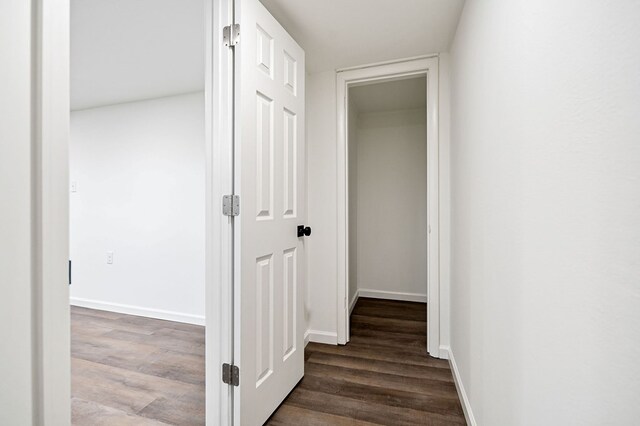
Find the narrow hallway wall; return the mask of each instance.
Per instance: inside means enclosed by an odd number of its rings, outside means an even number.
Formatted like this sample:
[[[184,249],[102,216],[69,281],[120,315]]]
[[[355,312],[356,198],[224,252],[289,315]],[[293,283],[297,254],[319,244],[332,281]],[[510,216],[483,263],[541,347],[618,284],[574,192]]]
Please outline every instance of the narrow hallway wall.
[[[640,226],[640,119],[640,56],[638,52],[640,3],[636,1],[582,1],[467,0],[451,50],[452,68],[451,152],[452,208],[451,349],[476,423],[490,426],[635,424],[640,416],[637,400],[640,390],[640,308]]]

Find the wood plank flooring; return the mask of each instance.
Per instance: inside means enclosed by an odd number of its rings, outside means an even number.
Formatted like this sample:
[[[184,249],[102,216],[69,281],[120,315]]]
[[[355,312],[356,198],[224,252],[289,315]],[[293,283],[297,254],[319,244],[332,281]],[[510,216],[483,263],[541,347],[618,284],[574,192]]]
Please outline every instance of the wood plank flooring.
[[[309,426],[324,425],[464,425],[465,421],[448,363],[426,355],[426,306],[422,304],[360,298],[351,317],[351,341],[345,347],[310,343],[305,350],[305,376],[267,423],[272,426],[283,425]],[[161,425],[204,426],[205,393],[204,332],[203,327],[82,308],[72,307],[72,424],[79,426],[98,426]]]
[[[351,340],[346,346],[335,346],[310,343],[305,350],[305,376],[267,423],[271,426],[288,425],[308,426],[323,425],[462,425],[466,424],[449,366],[447,361],[429,357],[426,353],[426,304],[359,298],[351,317]]]
[[[79,426],[179,425],[183,426],[204,426],[205,392],[205,352],[204,327],[76,307],[71,307],[72,424]]]

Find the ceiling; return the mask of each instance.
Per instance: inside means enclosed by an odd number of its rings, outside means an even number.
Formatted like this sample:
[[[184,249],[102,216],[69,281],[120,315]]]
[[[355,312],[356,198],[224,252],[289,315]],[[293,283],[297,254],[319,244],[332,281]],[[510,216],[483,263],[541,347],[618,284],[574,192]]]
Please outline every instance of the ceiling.
[[[414,56],[447,51],[452,41],[465,0],[261,0],[265,6],[306,51],[307,72],[311,73]]]
[[[71,0],[71,108],[75,110],[204,90],[204,0]],[[306,50],[307,73],[316,72],[437,52],[447,51],[455,31],[464,0],[260,0]]]
[[[349,95],[359,113],[378,112],[411,109],[422,108],[426,107],[426,78],[422,76],[416,78],[404,79],[353,87],[349,89]]]
[[[71,109],[75,110],[136,100],[146,99],[202,90],[204,85],[204,0],[71,0]]]

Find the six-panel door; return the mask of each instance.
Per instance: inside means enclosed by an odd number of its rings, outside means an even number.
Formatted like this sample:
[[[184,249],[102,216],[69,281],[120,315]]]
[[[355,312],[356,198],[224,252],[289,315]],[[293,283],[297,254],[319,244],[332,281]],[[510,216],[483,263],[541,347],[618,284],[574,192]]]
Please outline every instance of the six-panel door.
[[[241,0],[236,3],[240,26],[240,41],[236,48],[236,189],[241,198],[241,212],[235,238],[239,244],[240,268],[236,277],[236,332],[236,352],[239,356],[240,374],[240,399],[235,398],[236,424],[259,425],[265,421],[302,377],[304,371],[303,316],[303,299],[305,248],[304,238],[297,238],[297,225],[306,223],[304,195],[304,52],[257,0]]]

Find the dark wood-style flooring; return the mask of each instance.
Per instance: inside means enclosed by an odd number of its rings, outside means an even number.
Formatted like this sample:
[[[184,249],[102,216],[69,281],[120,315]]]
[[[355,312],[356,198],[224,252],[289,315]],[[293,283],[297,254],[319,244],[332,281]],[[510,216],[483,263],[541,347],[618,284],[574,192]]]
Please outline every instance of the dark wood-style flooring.
[[[426,304],[359,298],[351,317],[351,340],[346,346],[335,346],[309,343],[305,352],[305,376],[267,423],[271,426],[288,425],[310,426],[321,425],[465,425],[465,420],[448,362],[430,357],[426,352]]]
[[[204,327],[76,307],[71,307],[72,424],[79,426],[157,426],[161,425],[204,426],[205,398],[205,344]]]
[[[267,423],[272,426],[283,425],[309,426],[322,425],[465,425],[465,420],[447,361],[431,358],[426,353],[426,306],[422,304],[360,298],[351,316],[351,341],[345,347],[310,343],[305,350],[305,376]],[[205,396],[204,327],[82,308],[72,307],[72,423],[77,426],[204,425]]]

